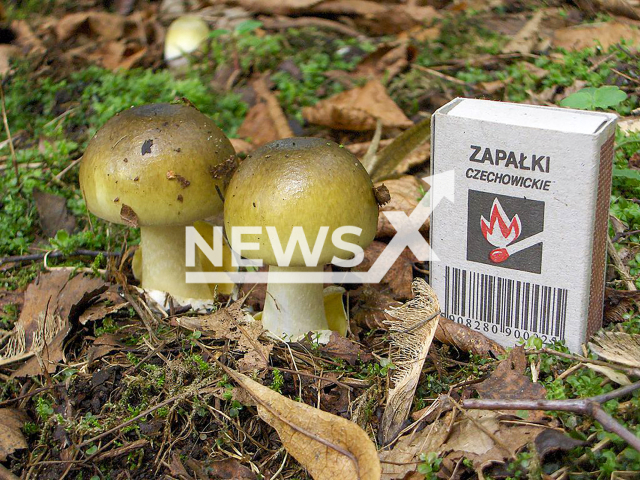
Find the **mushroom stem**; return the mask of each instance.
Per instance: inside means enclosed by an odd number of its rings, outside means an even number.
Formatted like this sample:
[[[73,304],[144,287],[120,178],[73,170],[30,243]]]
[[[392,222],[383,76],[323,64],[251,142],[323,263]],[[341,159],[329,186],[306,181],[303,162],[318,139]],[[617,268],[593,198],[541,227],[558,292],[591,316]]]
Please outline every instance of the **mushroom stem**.
[[[203,300],[212,298],[209,286],[205,284],[186,283],[186,271],[203,271],[198,254],[195,267],[187,268],[185,256],[186,246],[184,226],[143,226],[140,228],[141,236],[142,262],[142,287],[147,290],[157,290],[168,292],[181,304],[188,299],[196,299]]]
[[[268,285],[262,317],[262,322],[265,329],[280,337],[290,338],[316,330],[325,330],[329,328],[325,314],[322,283],[308,283],[294,284],[274,283],[270,281]],[[288,273],[301,272],[322,272],[324,267],[287,267],[269,266],[269,274],[279,272]]]

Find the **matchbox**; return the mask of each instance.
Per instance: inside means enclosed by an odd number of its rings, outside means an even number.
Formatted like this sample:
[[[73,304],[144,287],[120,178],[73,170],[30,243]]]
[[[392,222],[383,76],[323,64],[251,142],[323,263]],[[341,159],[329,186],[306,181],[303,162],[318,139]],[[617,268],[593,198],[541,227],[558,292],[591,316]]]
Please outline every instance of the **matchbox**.
[[[432,174],[454,171],[454,201],[444,200],[433,211],[431,221],[431,284],[438,295],[443,315],[481,332],[507,347],[536,335],[547,343],[562,339],[572,351],[578,352],[588,337],[601,326],[603,301],[607,227],[616,116],[612,114],[459,98],[440,108],[432,118]]]

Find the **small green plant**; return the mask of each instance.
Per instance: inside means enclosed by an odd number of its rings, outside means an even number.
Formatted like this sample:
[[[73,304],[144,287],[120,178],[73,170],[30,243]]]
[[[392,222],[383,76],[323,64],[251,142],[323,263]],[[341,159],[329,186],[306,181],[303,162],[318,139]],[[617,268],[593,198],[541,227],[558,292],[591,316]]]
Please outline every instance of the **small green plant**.
[[[618,105],[622,102],[627,99],[627,94],[616,86],[602,86],[597,88],[593,87],[585,88],[574,93],[563,99],[560,103],[561,106],[585,110],[607,109]]]
[[[45,423],[54,413],[52,401],[48,398],[44,396],[41,396],[36,399],[36,412],[39,418]]]
[[[435,480],[437,477],[437,472],[439,471],[442,460],[435,452],[430,452],[426,454],[422,453],[420,456],[421,463],[418,465],[417,469],[418,473],[420,473],[424,475],[425,480]]]
[[[284,379],[282,374],[280,370],[274,368],[273,373],[273,378],[270,387],[273,390],[279,393],[282,393],[281,389],[284,383]]]

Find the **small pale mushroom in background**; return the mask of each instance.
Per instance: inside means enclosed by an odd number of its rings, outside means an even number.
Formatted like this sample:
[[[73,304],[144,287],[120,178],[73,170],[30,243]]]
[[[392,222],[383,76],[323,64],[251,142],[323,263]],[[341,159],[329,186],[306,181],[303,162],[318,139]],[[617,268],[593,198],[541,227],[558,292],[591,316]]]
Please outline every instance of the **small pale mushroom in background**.
[[[206,116],[193,107],[182,104],[151,104],[125,110],[109,120],[92,138],[81,160],[79,177],[81,189],[89,211],[110,222],[140,227],[142,254],[137,257],[137,267],[143,289],[167,292],[180,304],[204,302],[212,299],[211,287],[206,284],[185,283],[187,270],[203,271],[200,257],[196,254],[196,266],[190,269],[186,268],[185,249],[185,227],[222,212],[222,201],[216,190],[216,186],[223,191],[227,180],[212,173],[225,170],[224,165],[235,162],[234,149],[224,133]]]
[[[355,227],[361,230],[359,235],[350,233],[342,235],[342,240],[366,248],[375,237],[378,215],[378,207],[369,175],[355,156],[335,143],[317,138],[289,138],[264,145],[250,154],[242,163],[230,181],[225,198],[224,214],[226,231],[233,249],[238,251],[233,232],[234,227],[262,227],[262,233],[241,235],[242,243],[258,243],[257,250],[242,250],[241,254],[248,259],[262,259],[269,267],[269,273],[282,272],[322,272],[324,265],[330,263],[334,257],[345,260],[353,257],[355,252],[335,247],[332,241],[333,232],[340,227]],[[325,330],[329,327],[325,313],[322,283],[277,283],[269,282],[262,317],[263,327],[279,337],[293,338],[313,330]],[[321,227],[329,227],[316,266],[307,266],[299,244],[295,248],[289,266],[279,266],[268,232],[270,227],[276,231],[282,250],[286,249],[295,226],[302,227],[310,251],[314,250]]]
[[[187,60],[184,56],[192,53],[198,50],[209,36],[209,26],[202,17],[194,15],[185,15],[174,20],[169,26],[165,37],[164,56],[165,61],[172,67],[178,67],[186,64]]]

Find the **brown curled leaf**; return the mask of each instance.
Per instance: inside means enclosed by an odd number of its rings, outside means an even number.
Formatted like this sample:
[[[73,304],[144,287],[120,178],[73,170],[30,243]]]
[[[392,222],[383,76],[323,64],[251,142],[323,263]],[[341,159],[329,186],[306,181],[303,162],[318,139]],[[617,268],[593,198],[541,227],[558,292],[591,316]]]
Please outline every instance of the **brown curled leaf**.
[[[139,222],[138,217],[134,210],[130,206],[123,204],[120,211],[120,216],[126,225],[136,228],[139,226]]]

